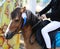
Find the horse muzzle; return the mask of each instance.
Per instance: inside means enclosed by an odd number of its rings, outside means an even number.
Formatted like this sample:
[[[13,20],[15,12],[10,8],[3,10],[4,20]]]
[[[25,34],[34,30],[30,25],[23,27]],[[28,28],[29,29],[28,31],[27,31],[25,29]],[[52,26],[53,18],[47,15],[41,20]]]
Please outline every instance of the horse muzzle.
[[[5,35],[3,36],[7,39],[11,39],[14,35],[13,32],[9,32]]]

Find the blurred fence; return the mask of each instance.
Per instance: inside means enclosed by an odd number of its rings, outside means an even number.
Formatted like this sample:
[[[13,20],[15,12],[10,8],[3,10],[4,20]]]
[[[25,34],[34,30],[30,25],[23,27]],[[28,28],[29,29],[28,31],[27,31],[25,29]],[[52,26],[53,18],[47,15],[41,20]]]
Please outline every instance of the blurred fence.
[[[0,0],[0,49],[19,49],[20,43],[20,35],[19,34],[15,35],[12,39],[8,40],[6,40],[3,36],[4,32],[5,32],[8,25],[10,21],[10,14],[13,10],[14,9],[19,5],[18,2],[18,0]]]

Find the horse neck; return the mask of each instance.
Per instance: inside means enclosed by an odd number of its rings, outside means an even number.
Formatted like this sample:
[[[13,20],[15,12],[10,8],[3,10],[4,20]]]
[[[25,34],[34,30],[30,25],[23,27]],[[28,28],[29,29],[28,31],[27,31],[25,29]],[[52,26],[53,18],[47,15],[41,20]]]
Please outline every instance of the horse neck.
[[[31,27],[32,26],[28,25],[24,27],[23,30],[23,35],[25,46],[26,49],[41,49],[41,48],[37,43],[36,41],[32,46],[29,42],[29,38],[32,32]],[[34,35],[32,39],[36,38],[34,37]]]
[[[28,25],[24,27],[23,30],[23,34],[24,40],[29,40],[30,35],[32,31],[31,28],[31,27],[32,26]]]

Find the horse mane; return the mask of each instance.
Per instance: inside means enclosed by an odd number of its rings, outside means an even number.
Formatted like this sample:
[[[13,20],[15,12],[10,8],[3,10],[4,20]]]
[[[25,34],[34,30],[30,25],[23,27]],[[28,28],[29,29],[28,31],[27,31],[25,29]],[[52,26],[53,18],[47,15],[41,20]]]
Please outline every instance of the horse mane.
[[[26,9],[27,19],[27,23],[31,25],[32,26],[36,24],[39,20],[37,17],[37,16],[34,15],[31,11],[27,10]]]

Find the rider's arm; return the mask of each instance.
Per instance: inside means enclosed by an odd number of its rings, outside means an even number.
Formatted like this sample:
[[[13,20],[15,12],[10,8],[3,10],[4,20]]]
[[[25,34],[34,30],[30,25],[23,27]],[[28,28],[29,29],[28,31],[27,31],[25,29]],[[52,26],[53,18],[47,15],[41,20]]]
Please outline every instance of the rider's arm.
[[[60,17],[60,0],[57,0],[56,3],[57,3],[56,6],[57,6],[55,11],[50,13],[46,13],[46,16],[52,18],[53,18],[53,15],[55,17],[56,16]]]
[[[43,13],[44,15],[48,10],[49,12],[50,7],[51,9],[52,2],[51,0],[50,4],[49,4],[41,11],[39,13],[40,17]]]

